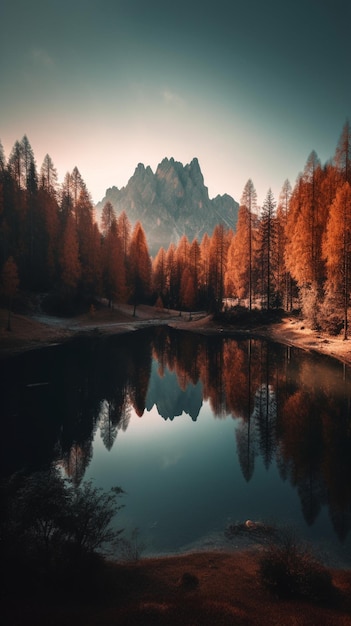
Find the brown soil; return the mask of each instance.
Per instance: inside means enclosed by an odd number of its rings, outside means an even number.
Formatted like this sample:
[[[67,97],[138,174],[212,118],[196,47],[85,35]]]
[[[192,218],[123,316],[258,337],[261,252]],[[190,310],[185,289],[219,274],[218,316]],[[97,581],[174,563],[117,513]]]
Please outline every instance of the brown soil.
[[[338,590],[335,606],[321,605],[306,601],[279,600],[261,585],[258,574],[258,554],[253,550],[235,553],[213,552],[196,553],[173,557],[143,559],[135,564],[120,565],[111,563],[96,583],[95,590],[89,595],[84,593],[80,601],[61,597],[58,603],[43,596],[35,604],[32,599],[25,599],[5,605],[6,624],[46,626],[68,626],[80,624],[87,626],[113,625],[130,626],[138,625],[225,626],[241,625],[250,626],[347,626],[351,624],[351,572],[333,571],[333,582]]]

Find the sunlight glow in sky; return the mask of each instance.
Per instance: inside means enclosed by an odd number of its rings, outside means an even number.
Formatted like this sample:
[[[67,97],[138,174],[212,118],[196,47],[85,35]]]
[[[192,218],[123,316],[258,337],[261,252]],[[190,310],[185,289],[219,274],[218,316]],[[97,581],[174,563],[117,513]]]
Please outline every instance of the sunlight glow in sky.
[[[210,197],[227,192],[239,201],[246,181],[251,177],[258,193],[258,202],[262,203],[270,186],[277,198],[286,177],[293,185],[313,148],[324,163],[333,156],[344,122],[351,118],[350,43],[349,29],[351,6],[349,0],[335,0],[329,4],[311,0],[260,1],[228,0],[207,1],[183,0],[169,4],[156,0],[60,0],[2,0],[0,7],[0,138],[7,158],[15,141],[26,134],[32,146],[39,169],[46,153],[50,154],[62,182],[66,172],[78,166],[95,203],[102,199],[108,186],[125,186],[140,161],[154,170],[164,157],[173,157],[185,164],[198,157]]]

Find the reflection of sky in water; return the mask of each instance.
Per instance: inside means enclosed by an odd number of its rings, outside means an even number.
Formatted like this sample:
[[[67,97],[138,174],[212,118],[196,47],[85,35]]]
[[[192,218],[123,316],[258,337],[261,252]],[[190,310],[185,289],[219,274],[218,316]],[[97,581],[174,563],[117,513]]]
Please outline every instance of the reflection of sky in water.
[[[224,530],[230,522],[252,519],[294,525],[304,537],[317,543],[327,558],[330,550],[340,557],[344,551],[338,544],[325,508],[321,510],[313,527],[309,528],[304,520],[297,490],[292,487],[289,481],[282,481],[274,460],[267,471],[260,456],[255,458],[255,469],[250,482],[245,481],[238,459],[235,432],[239,422],[231,417],[215,418],[208,402],[204,402],[195,423],[185,412],[172,421],[163,419],[158,413],[155,405],[140,418],[133,411],[126,431],[120,430],[111,451],[107,451],[103,444],[99,429],[95,436],[93,458],[87,471],[86,478],[94,478],[95,485],[107,488],[119,484],[126,492],[122,502],[126,505],[119,514],[118,525],[130,531],[138,527],[141,539],[147,546],[145,554],[174,552],[190,548],[206,547],[210,548],[225,545]]]

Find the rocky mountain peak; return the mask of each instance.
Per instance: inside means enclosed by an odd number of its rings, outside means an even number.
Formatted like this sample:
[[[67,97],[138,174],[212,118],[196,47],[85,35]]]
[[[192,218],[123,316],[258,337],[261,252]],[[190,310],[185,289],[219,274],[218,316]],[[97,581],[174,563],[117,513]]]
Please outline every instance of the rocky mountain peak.
[[[191,242],[195,237],[200,241],[205,232],[211,235],[217,223],[224,223],[227,227],[235,228],[237,220],[238,204],[228,193],[210,200],[207,188],[204,184],[204,178],[197,158],[193,158],[189,164],[184,165],[172,157],[163,159],[159,164],[154,174],[150,166],[145,167],[143,163],[138,164],[126,187],[119,190],[115,187],[108,189],[104,198],[96,207],[96,215],[99,216],[106,201],[110,200],[118,215],[124,210],[133,224],[140,219],[147,236],[151,254],[155,255],[161,246],[167,249],[171,242],[176,244],[184,233]]]

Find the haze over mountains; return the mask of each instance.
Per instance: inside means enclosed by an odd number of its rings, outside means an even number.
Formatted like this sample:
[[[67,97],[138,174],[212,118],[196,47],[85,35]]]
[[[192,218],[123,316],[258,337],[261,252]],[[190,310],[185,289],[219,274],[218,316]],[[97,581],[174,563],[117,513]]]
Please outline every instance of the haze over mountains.
[[[185,165],[172,159],[164,158],[154,173],[150,167],[139,163],[126,186],[120,189],[113,187],[108,189],[103,200],[96,205],[96,216],[99,221],[103,206],[108,200],[114,206],[117,216],[124,210],[132,224],[139,220],[142,224],[147,236],[150,252],[152,256],[156,254],[160,247],[167,249],[171,242],[176,244],[182,235],[186,235],[191,242],[196,237],[200,242],[205,232],[211,235],[216,225],[220,223],[234,229],[236,225],[239,205],[232,197],[226,194],[210,199],[197,158],[193,159],[190,164]]]

